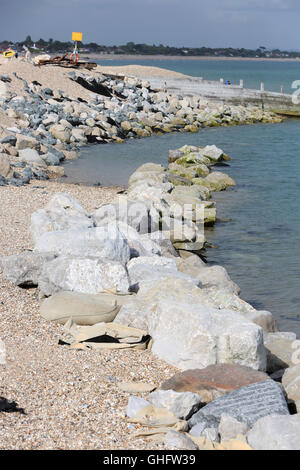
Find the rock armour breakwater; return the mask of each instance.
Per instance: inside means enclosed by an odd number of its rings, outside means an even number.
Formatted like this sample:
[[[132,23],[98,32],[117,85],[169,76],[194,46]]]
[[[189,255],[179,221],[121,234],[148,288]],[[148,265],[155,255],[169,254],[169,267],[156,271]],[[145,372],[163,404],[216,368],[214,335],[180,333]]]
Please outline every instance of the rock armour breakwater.
[[[204,127],[224,126],[265,122],[281,122],[282,118],[271,112],[263,110],[255,106],[239,106],[213,103],[200,96],[186,96],[153,89],[149,81],[120,75],[106,75],[98,71],[86,73],[68,72],[57,67],[45,67],[41,69],[33,65],[19,62],[13,69],[10,65],[3,66],[3,72],[8,72],[0,76],[0,83],[4,83],[5,87],[0,97],[0,185],[11,184],[18,186],[26,184],[32,179],[43,179],[64,175],[64,169],[58,165],[64,160],[75,158],[81,147],[90,143],[123,142],[127,139],[144,137],[173,132],[195,132]]]

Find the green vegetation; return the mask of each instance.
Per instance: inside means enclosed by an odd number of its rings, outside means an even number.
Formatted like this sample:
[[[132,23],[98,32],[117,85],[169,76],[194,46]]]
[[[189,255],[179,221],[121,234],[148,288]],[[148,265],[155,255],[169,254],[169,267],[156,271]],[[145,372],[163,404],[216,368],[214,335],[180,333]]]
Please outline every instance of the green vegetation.
[[[93,53],[129,55],[153,55],[176,56],[195,56],[238,57],[246,57],[253,58],[257,57],[264,58],[300,58],[300,52],[280,51],[279,49],[269,50],[264,45],[255,50],[242,48],[220,48],[198,47],[194,48],[186,47],[175,47],[160,45],[135,44],[133,41],[126,44],[117,46],[116,45],[110,46],[100,45],[96,43],[80,43],[80,49],[88,53]],[[66,52],[73,49],[73,41],[63,42],[51,38],[47,40],[40,38],[38,41],[34,42],[29,34],[24,41],[16,43],[5,41],[0,42],[0,49],[3,50],[11,46],[21,51],[24,45],[32,50],[41,51],[52,53],[57,53]]]

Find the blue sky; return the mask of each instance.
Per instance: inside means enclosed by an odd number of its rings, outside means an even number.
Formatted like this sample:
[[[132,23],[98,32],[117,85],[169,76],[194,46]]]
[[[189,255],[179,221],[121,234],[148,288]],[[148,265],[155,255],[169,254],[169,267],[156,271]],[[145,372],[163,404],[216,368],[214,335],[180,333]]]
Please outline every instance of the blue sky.
[[[196,47],[200,46],[219,47],[236,47],[255,48],[262,46],[273,48],[300,50],[300,36],[299,32],[300,4],[299,0],[0,0],[1,29],[0,40],[22,41],[29,33],[33,40],[55,38],[61,40],[71,40],[71,31],[82,31],[84,35],[83,41],[109,45],[130,42]]]

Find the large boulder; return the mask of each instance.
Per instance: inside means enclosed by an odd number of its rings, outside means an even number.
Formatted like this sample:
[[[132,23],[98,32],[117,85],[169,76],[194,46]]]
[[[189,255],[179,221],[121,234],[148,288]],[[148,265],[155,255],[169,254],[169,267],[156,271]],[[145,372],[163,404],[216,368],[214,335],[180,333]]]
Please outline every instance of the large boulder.
[[[160,250],[162,256],[167,257],[175,258],[179,257],[177,250],[174,247],[168,235],[161,231],[154,231],[156,232],[141,235],[140,240],[142,240],[144,244],[145,242],[149,243],[149,241],[157,246],[159,246]]]
[[[47,167],[45,162],[41,157],[38,152],[34,149],[28,148],[26,148],[22,150],[19,150],[19,159],[23,162],[25,162],[31,164],[35,164],[43,167]]]
[[[161,384],[161,390],[173,390],[179,392],[190,391],[206,397],[205,401],[211,401],[219,396],[226,394],[245,386],[254,383],[262,382],[268,379],[268,374],[237,364],[215,364],[202,369],[193,369],[178,373]]]
[[[191,435],[198,436],[202,435],[204,429],[214,427],[219,427],[222,415],[225,413],[238,420],[239,422],[244,423],[251,429],[260,418],[273,414],[284,415],[289,415],[289,411],[280,385],[271,380],[257,383],[246,386],[234,391],[229,394],[220,397],[208,404],[195,414],[192,417],[189,421]]]
[[[217,304],[220,309],[228,309],[236,311],[244,316],[249,320],[255,323],[263,328],[264,332],[277,332],[277,327],[276,322],[273,316],[270,312],[266,311],[259,311],[255,310],[252,306],[243,300],[239,298],[229,286],[227,287],[216,286],[212,287],[206,287],[205,291],[210,298]]]
[[[218,310],[200,305],[191,305],[184,301],[180,304],[171,300],[167,301],[159,300],[153,307],[151,315],[148,319],[148,330],[153,339],[153,353],[182,370],[193,368],[202,368],[211,364],[224,363],[234,363],[248,366],[257,369],[266,369],[266,358],[263,343],[263,333],[261,328],[247,321],[237,313],[229,310]]]
[[[148,179],[157,181],[163,181],[164,176],[162,175],[164,174],[166,170],[162,165],[158,164],[151,163],[147,163],[145,164],[144,164],[138,168],[136,170],[130,177],[128,183],[128,187],[132,186],[138,182]]]
[[[155,282],[151,282],[142,284],[137,295],[126,302],[122,307],[115,320],[118,323],[135,328],[148,330],[148,319],[151,315],[152,306],[160,299],[166,299],[167,302],[171,295],[174,301],[182,302],[184,299],[191,304],[196,304],[200,303],[209,307],[213,307],[214,303],[190,280],[185,280],[178,277],[169,277],[169,278]]]
[[[107,227],[87,228],[81,229],[63,230],[44,233],[38,240],[35,246],[35,252],[53,252],[59,255],[78,257],[92,257],[106,259],[119,262],[124,265],[130,260],[130,249],[127,240],[115,226],[105,226]]]
[[[177,418],[186,420],[190,418],[200,408],[201,402],[201,396],[197,394],[189,392],[180,393],[168,390],[159,390],[153,392],[148,395],[147,399],[151,404],[157,408],[165,408],[172,412]]]
[[[144,180],[128,188],[128,199],[131,201],[142,201],[147,206],[150,211],[153,207],[160,212],[165,212],[169,210],[169,206],[166,200],[166,195],[171,192],[174,186],[170,183],[166,182],[159,182],[155,184],[152,181]]]
[[[282,384],[284,388],[288,398],[292,403],[295,403],[298,413],[300,412],[300,364],[298,364],[285,370],[282,379]]]
[[[33,213],[31,217],[31,236],[35,244],[44,233],[53,231],[85,228],[90,228],[94,226],[93,221],[85,209],[70,195],[66,193],[56,193],[44,208]]]
[[[237,438],[238,435],[244,435],[248,432],[248,427],[246,423],[243,423],[234,418],[228,414],[224,412],[221,416],[221,419],[220,424],[218,429],[218,433],[220,436],[221,441],[229,441],[229,440]]]
[[[259,419],[248,434],[248,444],[255,450],[300,450],[300,416],[299,414],[291,416],[281,416],[277,414],[275,409],[273,414]]]
[[[55,124],[49,128],[51,134],[54,138],[59,140],[64,143],[69,143],[70,141],[71,133],[69,128],[61,124]]]
[[[4,278],[19,286],[27,287],[38,286],[38,279],[41,273],[44,263],[51,261],[55,258],[55,254],[46,252],[42,253],[27,251],[22,252],[22,253],[6,257],[0,258],[0,266],[3,271]]]
[[[271,374],[278,371],[295,365],[293,358],[295,353],[296,335],[295,333],[285,332],[277,332],[273,333],[269,333],[264,335],[264,342],[267,352],[267,371]]]
[[[91,214],[96,226],[103,226],[113,222],[119,221],[127,224],[135,229],[138,233],[143,234],[158,230],[158,216],[155,221],[147,206],[142,201],[130,201],[125,198],[119,198],[119,202],[104,205]]]
[[[40,148],[40,144],[38,140],[32,137],[26,135],[20,134],[16,134],[16,146],[17,150],[29,149],[33,149],[38,151]]]
[[[123,265],[116,261],[108,260],[101,260],[97,258],[86,258],[61,256],[45,264],[38,279],[38,284],[41,292],[48,296],[60,291],[71,291],[89,294],[97,294],[106,290],[113,290],[117,292],[128,292],[129,286],[128,274]]]
[[[136,229],[124,222],[117,221],[116,226],[117,228],[127,241],[130,248],[130,257],[132,258],[140,256],[147,256],[160,255],[162,250],[159,244],[154,240],[150,237],[145,237],[139,234]],[[115,223],[111,222],[110,226]]]
[[[227,189],[228,187],[232,187],[236,185],[233,179],[227,175],[221,172],[216,171],[211,173],[203,179],[201,180],[201,184],[202,184],[212,191],[221,191]]]
[[[167,362],[183,370],[191,368],[203,368],[211,364],[226,363],[232,363],[244,365],[257,369],[264,370],[266,363],[266,354],[263,343],[263,332],[261,328],[245,319],[235,312],[228,310],[217,310],[211,300],[187,278],[187,280],[170,278],[162,279],[154,285],[155,278],[151,280],[149,267],[149,282],[144,284],[136,298],[126,303],[121,309],[115,320],[116,322],[139,328],[145,328],[153,338],[153,352]]]
[[[130,261],[127,265],[128,273],[130,280],[131,289],[136,292],[143,283],[154,283],[171,277],[173,278],[177,278],[192,282],[196,285],[200,286],[200,282],[183,273],[178,272],[175,261],[169,258],[161,257],[155,256],[157,257],[140,257]]]
[[[202,155],[210,160],[215,163],[216,162],[220,161],[223,159],[224,151],[214,145],[207,145],[207,146],[201,149],[200,152]]]
[[[182,272],[190,275],[200,280],[204,288],[214,287],[217,292],[221,289],[226,292],[229,292],[233,294],[239,294],[240,290],[239,286],[231,280],[225,268],[221,266],[209,266],[198,263],[196,264],[189,259],[185,260],[178,261],[178,269]]]
[[[65,324],[70,317],[77,325],[93,325],[102,322],[112,322],[120,309],[122,304],[127,301],[128,296],[104,293],[93,295],[67,291],[61,291],[46,299],[42,303],[40,307],[40,314],[45,320]]]

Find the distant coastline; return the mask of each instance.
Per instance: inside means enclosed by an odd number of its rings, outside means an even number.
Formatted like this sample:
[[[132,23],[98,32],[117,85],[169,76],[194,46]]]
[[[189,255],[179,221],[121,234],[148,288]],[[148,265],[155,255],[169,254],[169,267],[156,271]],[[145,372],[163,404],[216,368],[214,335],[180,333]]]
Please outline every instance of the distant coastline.
[[[80,55],[83,59],[83,57],[87,57],[94,60],[109,60],[107,61],[116,60],[180,60],[188,60],[193,61],[197,60],[224,61],[243,61],[276,62],[299,62],[300,64],[300,59],[294,58],[257,58],[245,57],[207,56],[180,56],[158,55],[138,55],[116,54],[108,54],[86,53],[81,53]]]

